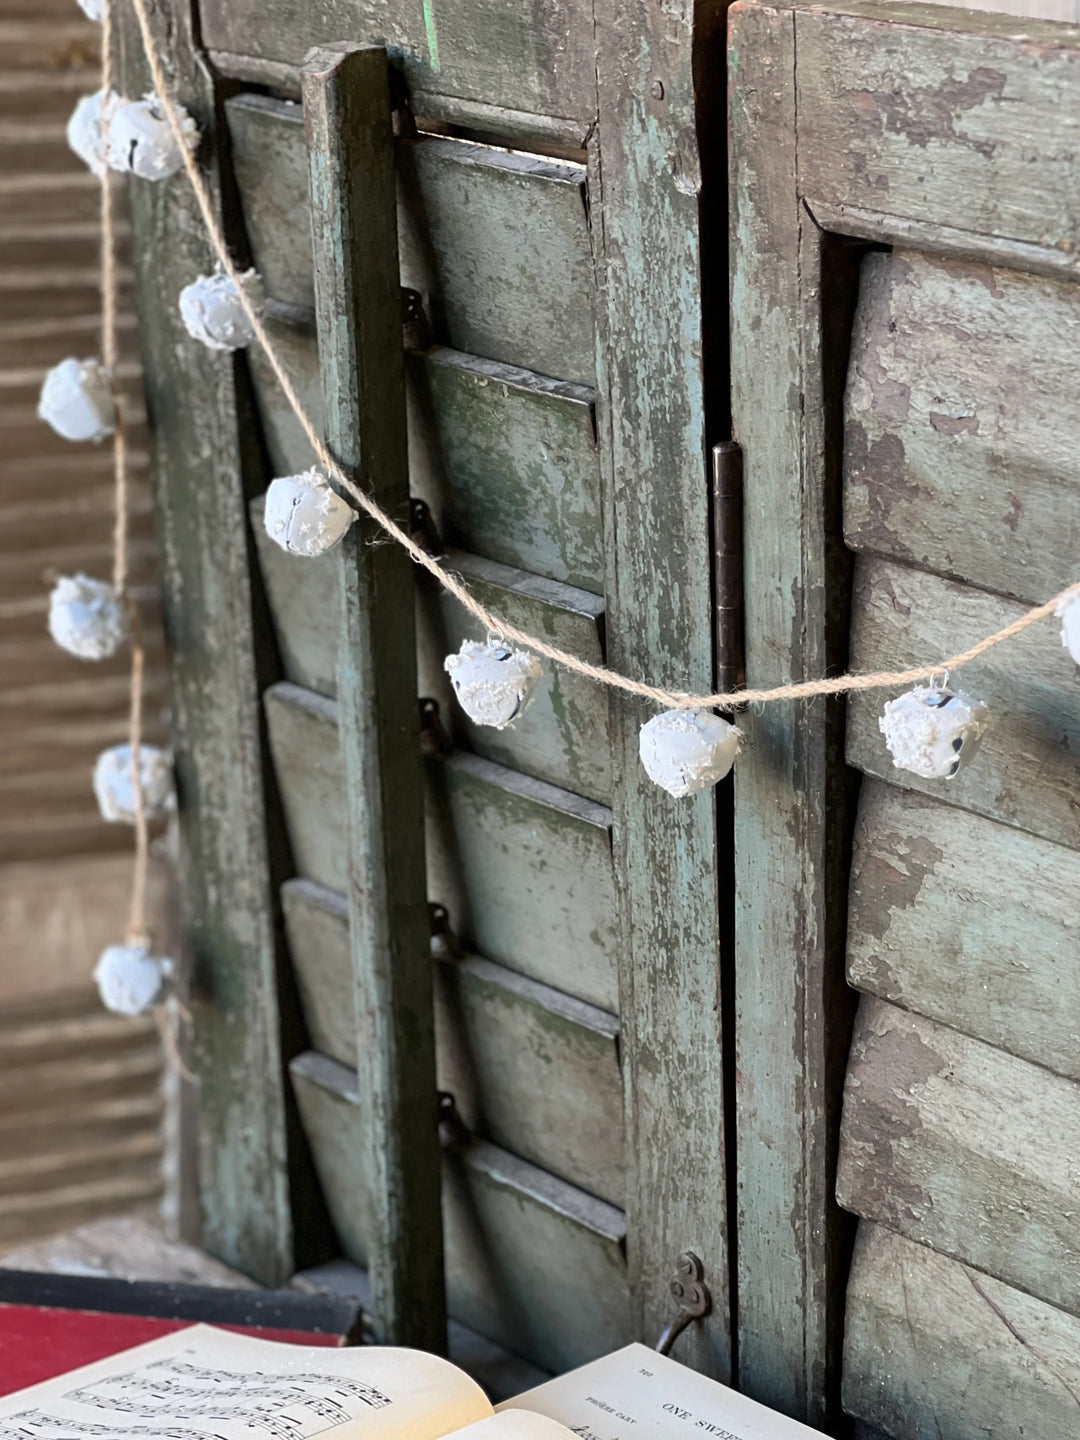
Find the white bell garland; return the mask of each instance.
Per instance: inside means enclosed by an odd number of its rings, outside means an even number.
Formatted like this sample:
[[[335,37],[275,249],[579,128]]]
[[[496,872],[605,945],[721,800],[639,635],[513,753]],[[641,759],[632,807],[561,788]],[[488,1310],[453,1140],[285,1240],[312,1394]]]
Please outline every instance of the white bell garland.
[[[356,519],[356,512],[334,491],[321,473],[313,469],[301,474],[275,478],[268,489],[265,499],[264,522],[267,535],[290,554],[312,557],[326,553],[339,543]]]
[[[190,335],[211,350],[228,352],[247,347],[256,339],[253,326],[242,304],[239,289],[228,275],[220,272],[211,275],[200,275],[180,292],[178,306],[182,322]],[[260,315],[263,307],[263,288],[261,279],[252,268],[240,277],[244,292],[250,303]]]
[[[130,744],[119,744],[103,751],[98,757],[93,772],[93,788],[102,818],[107,822],[133,824],[136,820],[136,803],[133,779],[132,753]],[[139,749],[139,771],[144,814],[147,821],[159,820],[175,808],[175,797],[172,762],[168,753],[154,745],[140,744]]]
[[[80,659],[96,661],[107,659],[118,651],[128,638],[128,619],[124,607],[113,586],[80,573],[73,576],[61,577],[56,583],[49,597],[48,631],[59,647]]]
[[[107,108],[105,133],[105,160],[110,168],[121,173],[130,173],[149,181],[165,180],[177,173],[183,166],[183,152],[171,129],[158,98],[152,93],[137,101],[115,98]],[[177,105],[185,145],[190,152],[196,150],[200,135],[193,119],[182,106]]]
[[[886,704],[878,724],[896,767],[927,779],[950,779],[971,761],[978,749],[990,719],[990,710],[986,704],[961,692],[953,692],[941,686],[918,686]]]
[[[502,730],[518,718],[528,706],[543,672],[539,661],[528,652],[514,649],[496,640],[483,642],[464,640],[458,653],[445,657],[444,666],[461,707],[474,723]]]
[[[102,117],[107,98],[104,88],[78,100],[67,123],[66,134],[69,147],[99,179],[105,176],[108,167],[105,154],[105,140],[102,125]],[[120,97],[113,91],[109,97],[110,109],[120,102]]]
[[[707,710],[671,710],[654,717],[641,727],[639,738],[639,755],[643,766],[652,781],[676,798],[691,796],[715,785],[729,773],[742,746],[743,734],[736,726]]]
[[[168,957],[153,956],[145,944],[129,943],[107,947],[100,956],[94,971],[94,977],[102,1004],[110,1012],[130,1018],[146,1015],[166,999],[174,973],[174,965]]]
[[[1062,643],[1076,664],[1080,666],[1080,594],[1073,594],[1058,603],[1054,614],[1062,621],[1061,627]]]
[[[115,421],[115,410],[108,373],[98,360],[67,358],[47,371],[40,394],[37,415],[61,437],[73,442],[93,441],[98,442],[113,432]]]

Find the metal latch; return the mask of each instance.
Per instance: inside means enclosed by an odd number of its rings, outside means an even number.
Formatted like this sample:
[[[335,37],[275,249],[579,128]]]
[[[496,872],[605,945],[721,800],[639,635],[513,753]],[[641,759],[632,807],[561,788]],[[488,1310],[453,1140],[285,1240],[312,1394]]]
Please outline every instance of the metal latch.
[[[659,1354],[668,1355],[679,1335],[695,1320],[710,1314],[712,1303],[710,1291],[704,1282],[702,1262],[693,1252],[684,1252],[677,1261],[676,1274],[671,1283],[671,1294],[678,1308],[675,1314],[664,1329],[654,1348]]]

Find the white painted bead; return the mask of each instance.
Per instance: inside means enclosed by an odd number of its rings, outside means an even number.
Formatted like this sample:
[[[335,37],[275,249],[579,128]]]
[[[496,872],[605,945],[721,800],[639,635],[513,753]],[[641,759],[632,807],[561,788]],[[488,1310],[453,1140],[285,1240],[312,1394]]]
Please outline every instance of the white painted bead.
[[[879,725],[896,767],[927,779],[950,779],[975,756],[990,719],[989,707],[965,694],[938,687],[924,686],[915,688],[886,704]]]
[[[135,823],[135,798],[132,769],[132,754],[130,744],[121,744],[109,748],[98,755],[93,774],[93,789],[103,819],[108,822]],[[175,806],[171,757],[157,746],[141,745],[139,749],[139,763],[144,812],[148,821],[160,819]]]
[[[70,577],[60,577],[50,595],[48,621],[49,634],[61,648],[79,658],[87,660],[103,660],[114,654],[128,637],[128,623],[124,608],[112,585],[80,574]]]
[[[152,956],[144,945],[112,945],[103,951],[94,970],[94,977],[102,1003],[110,1012],[130,1017],[144,1016],[164,1000],[173,971],[171,959]]]
[[[715,785],[729,773],[741,748],[743,735],[737,727],[708,711],[673,710],[659,714],[642,726],[639,738],[639,754],[643,767],[654,782],[673,796],[680,798],[696,794]]]
[[[254,329],[242,305],[238,288],[228,275],[219,273],[209,276],[200,276],[179,293],[179,313],[188,333],[210,349],[217,351],[234,351],[250,345],[255,338]],[[240,279],[249,302],[261,313],[263,301],[263,292],[260,278],[252,268]]]
[[[118,99],[107,109],[105,133],[105,159],[111,169],[152,181],[166,180],[183,168],[183,153],[170,128],[168,121],[156,95],[149,94],[140,101]],[[182,107],[178,106],[185,146],[192,151],[197,147],[199,137],[195,122]]]
[[[49,425],[61,437],[74,442],[99,441],[112,432],[115,420],[114,407],[107,370],[96,359],[78,360],[68,357],[46,373],[39,398],[38,417]]]
[[[103,18],[103,0],[76,0],[79,6],[87,17],[92,21],[100,23]]]
[[[526,709],[543,672],[539,660],[527,652],[513,649],[498,641],[481,642],[464,640],[458,653],[445,657],[444,668],[450,677],[457,699],[468,717],[475,723],[499,729],[507,728]]]
[[[1062,643],[1075,663],[1080,665],[1080,593],[1076,593],[1059,602],[1055,613],[1062,622]]]
[[[332,488],[317,470],[313,469],[298,475],[279,477],[272,481],[265,498],[264,523],[267,535],[290,554],[315,557],[325,553],[339,543],[357,517],[356,513]]]
[[[102,114],[106,98],[106,91],[102,89],[93,94],[82,98],[78,101],[68,121],[66,132],[69,147],[90,169],[99,179],[106,173],[105,141],[102,129]],[[112,91],[111,102],[113,106],[121,99]]]

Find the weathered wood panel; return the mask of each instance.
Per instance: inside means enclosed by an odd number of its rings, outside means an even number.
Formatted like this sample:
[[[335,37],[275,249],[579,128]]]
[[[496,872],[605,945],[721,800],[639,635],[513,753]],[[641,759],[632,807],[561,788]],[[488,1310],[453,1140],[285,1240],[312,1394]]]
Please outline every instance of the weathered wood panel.
[[[474,1141],[462,1154],[445,1158],[443,1201],[449,1313],[483,1335],[554,1371],[577,1365],[628,1342],[631,1337],[625,1260],[622,1249],[626,1223],[620,1210],[483,1141]],[[326,1196],[346,1254],[363,1265],[367,1249],[365,1216],[359,1203],[356,1089],[353,1073],[325,1057],[308,1054],[292,1062],[293,1081]]]
[[[437,341],[456,349],[567,380],[590,383],[595,372],[592,259],[585,196],[585,167],[456,140],[425,137],[397,142],[401,284],[420,292]],[[274,300],[309,308],[313,303],[310,243],[304,220],[309,208],[300,108],[261,96],[240,95],[226,104],[236,173],[255,262]]]
[[[828,1422],[838,1394],[845,1222],[833,1198],[833,1171],[848,1005],[842,979],[842,835],[846,805],[838,712],[828,702],[772,706],[739,717],[748,745],[734,772],[735,1070],[737,1124],[739,1383],[751,1396],[817,1426]],[[747,683],[763,687],[820,675],[838,663],[844,604],[842,562],[824,527],[836,500],[824,429],[835,408],[837,330],[843,325],[843,251],[825,250],[822,234],[807,223],[798,192],[796,74],[798,15],[786,6],[736,4],[729,14],[729,70],[734,80],[730,112],[732,405],[734,438],[743,447]]]
[[[814,200],[951,226],[983,236],[998,236],[1058,248],[1068,258],[1080,230],[1080,200],[1076,150],[1071,143],[1047,143],[1080,104],[1080,61],[1073,29],[1044,22],[890,4],[887,17],[873,0],[844,2],[840,14],[797,11],[800,188],[813,209]]]
[[[284,676],[299,686],[325,696],[336,696],[338,651],[341,632],[341,604],[338,558],[335,554],[313,557],[294,556],[286,552],[266,534],[264,522],[265,496],[261,494],[250,502],[249,515],[264,589],[267,596]]]
[[[476,956],[435,966],[436,1022],[439,1088],[453,1092],[460,1113],[470,1130],[596,1195],[619,1204],[624,1186],[625,1162],[617,1020],[608,1013]],[[292,960],[313,1047],[331,1058],[348,1065],[355,1053],[356,1035],[348,954],[348,920],[343,897],[307,881],[291,880],[283,888],[282,896]]]
[[[191,341],[172,300],[192,276],[212,270],[213,258],[190,186],[180,177],[160,185],[133,184],[129,192],[155,498],[162,563],[163,606],[171,659],[171,715],[182,847],[181,920],[184,946],[198,961],[204,1000],[195,1007],[195,1065],[200,1077],[200,1165],[204,1210],[204,1241],[219,1257],[268,1284],[281,1283],[320,1239],[292,1183],[299,1162],[284,1093],[289,1037],[277,1004],[278,945],[274,921],[273,869],[277,859],[267,821],[266,759],[261,738],[259,691],[268,657],[267,639],[254,614],[243,473],[247,457],[238,421],[236,360]],[[193,40],[191,6],[178,0],[154,12],[157,42],[170,57],[174,93],[205,131],[214,127],[215,86]],[[141,95],[151,88],[134,16],[122,12],[120,91]]]
[[[1080,854],[921,796],[868,780],[864,782],[855,837],[849,896],[848,977],[854,987],[923,1014],[1074,1079],[1080,1079],[1080,976],[1076,962],[1076,898],[1080,890]]]
[[[463,639],[486,640],[489,633],[456,600],[432,585],[425,585],[420,594],[419,678],[421,695],[437,698],[446,728],[478,754],[597,801],[609,801],[612,783],[608,692],[589,680],[547,662],[530,704],[519,718],[503,731],[473,724],[456,703],[443,663],[445,656],[458,650]],[[510,622],[594,664],[603,664],[604,601],[590,593],[460,552],[449,552],[446,563],[461,576],[476,597]]]
[[[610,1011],[616,1011],[614,904],[609,809],[476,756],[461,753],[428,762],[428,895],[448,908],[454,928],[471,950]],[[269,736],[296,870],[302,877],[342,892],[346,890],[349,859],[344,827],[344,801],[334,702],[286,681],[271,687],[265,698]]]
[[[1076,476],[1070,368],[1080,342],[1080,288],[1075,283],[905,250],[869,254],[863,262],[846,402],[845,455],[845,531],[848,544],[1036,604],[1080,575],[1080,484]]]
[[[407,359],[411,491],[427,501],[446,543],[599,594],[603,573],[600,503],[592,389],[555,380],[515,367],[439,347]],[[311,466],[314,456],[258,347],[249,354],[270,459],[276,474],[295,473]],[[304,324],[270,316],[268,326],[287,369],[316,425],[321,424],[322,404],[315,333]]]
[[[215,61],[236,66],[249,57],[294,74],[309,46],[342,40],[386,44],[403,70],[411,89],[436,95],[468,98],[483,104],[544,115],[589,119],[596,109],[591,10],[577,0],[561,0],[538,7],[507,4],[505,0],[469,0],[466,4],[404,7],[389,0],[332,0],[315,8],[301,0],[243,0],[200,0],[203,40],[212,51],[229,52]]]
[[[423,355],[412,355],[407,363],[410,393],[410,465],[413,492],[428,500],[443,538],[451,545],[598,593],[603,589],[602,521],[593,391],[584,386],[553,380],[520,368],[438,347]]]
[[[861,1002],[849,1061],[837,1178],[839,1202],[865,1219],[874,1220],[1073,1313],[1080,1313],[1080,1242],[1074,1218],[1080,1201],[1080,1174],[1076,1162],[1076,1138],[1080,1131],[1080,1090],[1075,1083],[933,1022],[866,996]]]
[[[1080,777],[1075,758],[1080,748],[1080,690],[1075,679],[1075,666],[1061,645],[1059,625],[1051,619],[961,670],[952,683],[992,705],[993,722],[974,761],[949,782],[926,780],[895,768],[877,724],[887,692],[851,696],[848,709],[847,758],[866,772],[1075,848],[1080,847]],[[861,559],[856,566],[851,645],[852,670],[896,669],[940,659],[967,647],[1019,617],[1025,608],[1017,603],[885,561]]]
[[[1080,1321],[1024,1293],[903,1238],[882,1226],[861,1224],[849,1282],[843,1389],[845,1410],[904,1440],[1011,1440],[1023,1436],[1049,1439],[1075,1434],[1080,1378]]]

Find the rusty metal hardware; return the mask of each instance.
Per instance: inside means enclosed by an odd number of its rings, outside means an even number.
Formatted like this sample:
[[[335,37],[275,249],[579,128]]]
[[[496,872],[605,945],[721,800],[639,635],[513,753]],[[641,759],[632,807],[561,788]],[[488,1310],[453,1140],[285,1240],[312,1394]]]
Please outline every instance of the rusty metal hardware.
[[[675,1277],[671,1281],[671,1294],[678,1308],[674,1316],[665,1327],[655,1346],[657,1353],[669,1355],[676,1339],[692,1322],[710,1313],[712,1305],[711,1293],[705,1283],[702,1262],[693,1252],[685,1252],[678,1258]]]
[[[431,348],[433,342],[430,324],[423,306],[422,294],[412,288],[401,287],[403,346],[407,352],[422,352]]]
[[[410,538],[428,554],[434,557],[441,557],[445,552],[445,548],[434,522],[430,509],[425,501],[413,496],[410,500]]]
[[[457,1109],[455,1099],[451,1092],[439,1091],[437,1095],[437,1128],[439,1144],[443,1151],[452,1154],[461,1154],[472,1142],[472,1135]]]
[[[464,956],[464,951],[450,923],[449,914],[445,906],[436,902],[429,902],[430,940],[430,954],[433,959],[448,962],[460,961]]]
[[[716,683],[720,691],[735,690],[745,685],[744,632],[743,535],[743,458],[741,448],[736,442],[726,441],[712,446],[715,657]]]
[[[421,697],[419,701],[420,715],[420,744],[422,753],[426,756],[437,757],[450,755],[453,749],[442,724],[438,701],[431,697]]]

